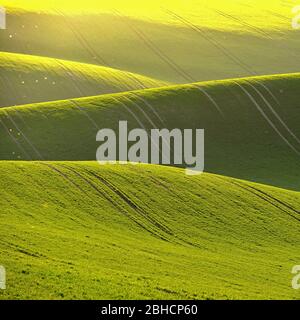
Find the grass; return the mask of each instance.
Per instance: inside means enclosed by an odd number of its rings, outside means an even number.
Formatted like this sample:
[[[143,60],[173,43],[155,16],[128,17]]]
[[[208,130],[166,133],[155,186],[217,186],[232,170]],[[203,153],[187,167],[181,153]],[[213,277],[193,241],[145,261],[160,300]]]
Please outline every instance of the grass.
[[[119,92],[137,89],[164,86],[165,82],[160,81],[132,73],[105,67],[50,58],[29,55],[0,52],[0,92],[2,92],[0,99],[0,106],[8,106],[38,102],[64,99]]]
[[[0,32],[0,262],[7,270],[7,290],[0,290],[0,299],[299,299],[299,292],[291,288],[292,267],[299,264],[300,143],[299,84],[299,56],[300,40],[299,31],[291,29],[292,10],[297,1],[226,1],[215,0],[205,1],[154,0],[149,2],[112,0],[108,3],[86,0],[84,6],[69,0],[36,1],[3,0],[2,4],[7,8],[7,29]],[[205,173],[198,176],[186,176],[182,168],[148,165],[99,165],[94,161],[97,148],[96,133],[101,128],[117,129],[119,120],[127,120],[130,128],[205,129]]]
[[[197,0],[191,0],[186,4],[179,0],[155,0],[141,4],[138,0],[129,0],[126,4],[121,0],[113,0],[108,3],[100,3],[96,0],[87,0],[84,7],[81,3],[75,3],[71,0],[48,0],[41,2],[37,0],[27,0],[25,4],[22,0],[2,0],[3,5],[9,7],[12,12],[17,11],[25,10],[33,12],[55,12],[55,7],[68,14],[97,13],[110,13],[112,9],[117,8],[130,17],[138,18],[142,20],[153,20],[161,23],[170,24],[176,24],[176,20],[172,19],[166,12],[165,8],[170,8],[177,12],[181,12],[198,25],[221,30],[237,30],[246,18],[249,25],[255,25],[259,28],[266,30],[272,30],[279,26],[287,28],[283,18],[287,17],[291,14],[290,9],[298,4],[296,0],[288,0],[283,3],[279,0],[265,0],[258,3],[253,0],[245,0],[242,4],[232,0],[227,1],[225,6],[222,0],[201,1]],[[224,13],[240,18],[235,20],[218,14],[218,10],[222,10]],[[274,13],[269,16],[269,20],[266,22],[265,15],[269,12]]]
[[[97,1],[96,6],[101,9],[81,15],[71,15],[64,5],[67,1],[51,2],[52,10],[40,11],[34,10],[17,12],[9,10],[10,6],[17,5],[21,8],[33,2],[19,2],[7,1],[2,4],[8,6],[8,29],[0,31],[0,51],[31,54],[100,65],[131,72],[173,83],[182,83],[269,74],[274,74],[298,72],[300,67],[299,57],[300,40],[299,31],[291,29],[291,9],[295,4],[291,1],[284,4],[280,1],[244,1],[240,4],[236,1],[226,1],[226,6],[218,1],[190,1],[186,5],[179,1],[164,1],[131,2],[110,2],[106,5]],[[88,10],[89,6],[87,2],[84,7]],[[47,1],[40,3],[47,6]],[[166,8],[173,12],[166,12]],[[118,8],[118,13],[113,9]]]
[[[78,99],[15,107],[4,108],[0,109],[0,160],[95,160],[96,149],[100,145],[96,141],[96,133],[101,128],[109,128],[117,130],[119,120],[128,120],[129,129],[143,126],[147,129],[154,128],[205,128],[205,151],[206,171],[282,187],[300,190],[299,179],[299,107],[298,90],[300,82],[299,74],[287,75],[212,82],[169,87]]]
[[[209,174],[187,177],[181,169],[147,165],[110,165],[101,167],[92,162],[11,162],[0,162],[0,187],[1,220],[0,263],[7,268],[7,291],[0,291],[0,299],[148,299],[152,298],[177,299],[299,299],[298,293],[291,288],[291,267],[299,262],[299,193]]]

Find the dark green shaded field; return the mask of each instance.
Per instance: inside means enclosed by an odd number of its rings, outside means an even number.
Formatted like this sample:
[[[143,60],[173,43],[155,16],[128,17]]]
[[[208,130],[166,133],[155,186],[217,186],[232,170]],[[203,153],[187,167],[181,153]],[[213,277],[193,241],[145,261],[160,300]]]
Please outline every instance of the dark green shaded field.
[[[282,187],[300,190],[299,156],[300,148],[299,132],[300,112],[299,92],[300,78],[299,74],[211,82],[154,89],[80,99],[6,108],[0,109],[0,159],[5,160],[95,160],[97,147],[96,134],[99,129],[106,128],[118,130],[119,120],[128,120],[129,128],[179,128],[183,129],[192,128],[205,129],[205,153],[206,171]]]
[[[136,74],[106,67],[63,60],[29,55],[0,52],[0,107],[40,102],[95,95],[120,92],[137,89],[158,87],[167,85],[167,83]]]

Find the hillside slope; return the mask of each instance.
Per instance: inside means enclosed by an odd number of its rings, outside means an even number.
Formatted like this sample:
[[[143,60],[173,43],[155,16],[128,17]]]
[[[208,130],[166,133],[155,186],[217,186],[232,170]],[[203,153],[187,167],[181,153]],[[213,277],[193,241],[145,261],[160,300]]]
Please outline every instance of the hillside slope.
[[[0,221],[1,231],[0,252],[0,264],[5,266],[7,271],[7,291],[0,290],[0,299],[62,299],[124,299],[147,298],[182,299],[260,299],[299,299],[299,292],[291,289],[291,268],[299,262],[299,213],[300,193],[292,192],[209,174],[187,177],[181,169],[146,165],[100,166],[96,163],[0,162]]]
[[[0,106],[8,106],[64,99],[119,92],[137,89],[165,86],[167,83],[142,76],[106,67],[74,62],[50,58],[19,54],[0,52]]]
[[[95,160],[96,150],[99,144],[96,140],[96,134],[99,129],[110,128],[118,132],[118,120],[128,120],[129,128],[158,128],[205,129],[205,170],[211,172],[293,189],[300,190],[299,154],[300,150],[300,129],[299,96],[300,74],[211,82],[138,91],[73,100],[6,108],[0,109],[0,159],[5,160]]]
[[[181,1],[153,1],[149,2],[130,1],[104,2],[95,1],[91,14],[88,3],[78,5],[86,14],[72,16],[70,9],[75,7],[74,1],[49,1],[50,9],[45,12],[37,8],[47,5],[46,0],[39,4],[35,1],[36,10],[30,12],[21,10],[11,10],[10,5],[22,9],[31,3],[27,1],[7,1],[2,4],[7,5],[8,15],[8,29],[0,31],[0,51],[22,53],[30,55],[45,56],[107,66],[116,69],[124,70],[174,83],[183,83],[258,75],[297,72],[300,68],[299,56],[300,44],[299,31],[291,28],[292,13],[293,2],[284,4],[280,1],[258,1],[253,0],[240,2],[233,0],[226,1],[226,5],[218,0],[205,1],[189,1],[187,5]],[[63,6],[68,3],[68,10]]]

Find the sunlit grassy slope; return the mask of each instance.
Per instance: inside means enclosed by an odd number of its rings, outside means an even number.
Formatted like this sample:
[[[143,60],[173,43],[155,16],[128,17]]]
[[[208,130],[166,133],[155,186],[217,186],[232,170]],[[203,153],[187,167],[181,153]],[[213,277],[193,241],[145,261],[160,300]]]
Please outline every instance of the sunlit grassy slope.
[[[293,192],[208,174],[188,178],[181,169],[146,165],[100,166],[96,163],[48,162],[0,162],[0,221],[1,231],[0,252],[0,264],[7,267],[7,291],[0,290],[0,299],[71,299],[116,299],[153,298],[176,299],[242,299],[299,298],[299,292],[291,288],[291,268],[299,262],[299,213],[300,193]]]
[[[226,3],[218,1],[176,1],[110,2],[105,5],[103,1],[94,2],[93,10],[85,15],[70,15],[63,1],[51,2],[51,6],[52,10],[44,12],[21,12],[9,11],[7,19],[7,30],[0,31],[0,51],[4,51],[37,55],[101,65],[128,71],[171,82],[182,83],[256,75],[296,72],[300,69],[299,55],[300,45],[300,30],[292,30],[291,25],[293,2],[269,1],[226,1]],[[19,7],[30,6],[30,1],[20,1]],[[90,4],[79,4],[87,10]],[[5,4],[17,4],[8,0]],[[74,1],[68,3],[74,5]]]
[[[164,82],[156,80],[139,75],[126,72],[105,67],[62,60],[28,55],[0,52],[0,106],[8,106],[31,103],[94,95],[99,94],[111,93],[151,87],[158,87],[164,85]]]
[[[108,2],[93,0],[87,0],[83,3],[70,0],[46,0],[42,1],[36,0],[28,0],[25,2],[22,0],[2,0],[1,4],[15,10],[27,10],[35,12],[54,12],[58,8],[66,13],[78,14],[87,13],[106,13],[114,9],[122,10],[127,16],[134,17],[144,20],[152,20],[168,24],[175,24],[174,19],[167,14],[166,9],[171,9],[181,13],[190,18],[192,22],[198,25],[216,28],[221,30],[230,29],[237,30],[241,24],[239,20],[247,22],[250,25],[255,25],[263,29],[273,29],[279,26],[288,27],[284,22],[284,18],[288,18],[291,14],[291,8],[298,4],[297,0],[289,0],[285,1],[275,0],[260,0],[262,1],[248,0],[239,1],[233,0],[227,0],[225,4],[223,0],[190,0],[184,2],[180,0],[155,0],[142,2],[138,0],[129,0],[125,2],[122,0],[112,0]],[[229,19],[224,15],[219,14],[220,11],[228,15],[233,15],[236,19]],[[267,12],[274,13],[270,15],[267,22],[265,16]]]
[[[118,132],[118,120],[127,120],[130,128],[158,128],[205,129],[205,170],[211,172],[284,187],[300,190],[299,151],[300,123],[299,104],[299,96],[300,74],[287,75],[212,82],[175,86],[73,100],[5,108],[0,109],[0,159],[7,160],[95,160],[97,148],[100,144],[96,141],[96,134],[99,129],[110,128]]]
[[[156,0],[150,1],[123,0],[74,2],[70,1],[4,0],[0,3],[8,8],[7,30],[0,30],[0,106],[7,106],[0,109],[0,161],[0,166],[0,264],[7,269],[7,290],[0,290],[1,299],[299,299],[299,292],[291,288],[292,266],[299,264],[300,180],[300,105],[299,96],[300,74],[294,74],[209,82],[198,81],[292,72],[299,72],[300,32],[291,29],[292,9],[296,1],[203,1]],[[97,147],[96,132],[103,127],[117,130],[119,120],[127,120],[130,128],[196,128],[205,129],[205,170],[210,173],[189,177],[179,168],[148,165],[99,165],[94,161]],[[255,183],[259,182],[297,191],[291,191]],[[190,84],[165,87],[169,83]]]

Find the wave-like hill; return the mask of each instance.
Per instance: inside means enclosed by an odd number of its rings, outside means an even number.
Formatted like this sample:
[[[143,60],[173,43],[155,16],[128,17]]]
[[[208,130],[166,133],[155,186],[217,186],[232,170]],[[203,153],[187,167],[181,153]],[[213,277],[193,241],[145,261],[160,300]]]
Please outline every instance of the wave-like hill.
[[[118,120],[128,120],[129,128],[180,128],[185,129],[192,128],[205,129],[205,170],[211,172],[293,189],[299,190],[300,172],[299,168],[300,140],[300,129],[299,96],[300,74],[286,75],[200,83],[86,98],[5,108],[0,109],[0,160],[95,160],[97,147],[96,134],[100,128],[109,128],[118,130]]]
[[[249,1],[247,5],[231,0],[226,2],[226,7],[220,0],[204,1],[199,6],[199,1],[189,1],[188,6],[179,1],[152,1],[147,5],[120,1],[116,4],[108,3],[109,10],[100,10],[106,6],[104,2],[94,1],[94,5],[100,9],[88,14],[88,4],[84,5],[85,14],[73,15],[67,10],[62,9],[66,2],[74,8],[75,2],[60,1],[55,5],[49,1],[52,10],[45,12],[37,9],[31,12],[19,10],[11,10],[11,6],[19,8],[26,7],[28,1],[6,1],[8,12],[7,20],[9,24],[7,30],[0,31],[0,51],[15,52],[95,64],[128,71],[173,83],[182,83],[269,74],[274,74],[298,72],[300,67],[299,60],[300,37],[298,31],[291,28],[291,13],[292,3],[284,5],[279,1]],[[44,6],[45,0],[40,5],[36,0],[34,6]]]
[[[96,162],[2,162],[0,166],[0,190],[1,262],[7,269],[7,291],[0,290],[0,298],[19,299],[138,299],[142,298],[187,299],[296,299],[299,293],[291,288],[291,268],[299,262],[299,209],[300,197],[299,193],[209,174],[187,177],[182,169],[148,165],[109,165],[101,167]]]
[[[64,99],[120,92],[137,89],[150,88],[166,85],[166,82],[153,79],[144,76],[106,67],[51,58],[19,54],[3,52],[0,52],[0,107]]]

